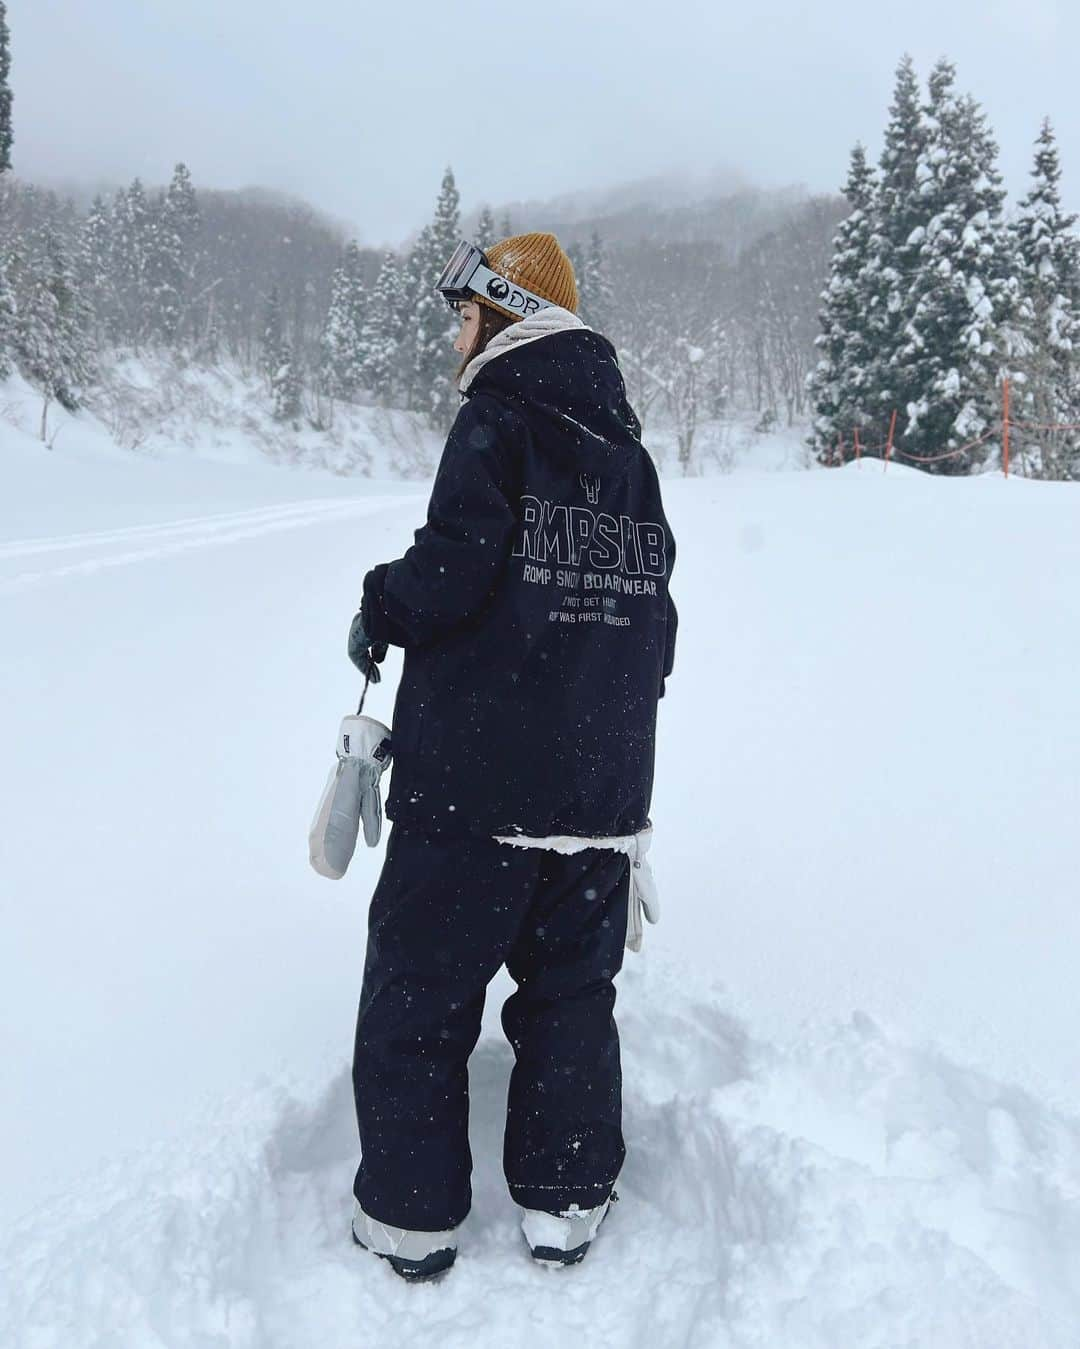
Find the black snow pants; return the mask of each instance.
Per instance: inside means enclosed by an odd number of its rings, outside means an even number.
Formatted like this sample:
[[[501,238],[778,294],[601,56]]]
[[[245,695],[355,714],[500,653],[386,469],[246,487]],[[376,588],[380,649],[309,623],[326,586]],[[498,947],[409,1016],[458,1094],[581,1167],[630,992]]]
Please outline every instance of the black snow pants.
[[[440,839],[394,827],[370,910],[368,943],[355,1043],[353,1078],[362,1155],[353,1191],[365,1213],[382,1222],[413,1230],[446,1231],[463,1221],[472,1203],[467,1061],[478,1039],[487,985],[504,962],[518,987],[503,1007],[502,1024],[517,1059],[510,1080],[503,1165],[512,1198],[521,1206],[553,1212],[599,1204],[608,1197],[624,1160],[619,1044],[614,1018],[614,978],[622,965],[631,864],[624,854],[592,848],[574,856],[504,845],[479,837]]]

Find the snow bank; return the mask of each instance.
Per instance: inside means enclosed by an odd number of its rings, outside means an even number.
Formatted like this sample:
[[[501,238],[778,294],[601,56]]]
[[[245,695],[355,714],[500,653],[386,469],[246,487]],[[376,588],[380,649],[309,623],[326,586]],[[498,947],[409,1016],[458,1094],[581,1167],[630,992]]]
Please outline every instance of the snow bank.
[[[64,459],[115,458],[123,455],[169,463],[209,460],[220,464],[298,468],[354,478],[428,480],[436,468],[444,439],[419,414],[310,398],[298,423],[283,425],[272,419],[265,383],[225,363],[210,370],[149,354],[119,361],[88,396],[86,408],[73,416],[54,404],[48,418],[48,449]],[[783,471],[815,467],[802,426],[757,432],[752,414],[735,413],[723,419],[704,419],[697,429],[690,470],[695,477],[742,470]],[[17,437],[40,451],[41,399],[17,374],[0,385],[0,439]],[[646,428],[645,441],[662,472],[681,476],[674,430],[655,417]]]
[[[734,412],[723,419],[704,419],[697,428],[691,451],[690,477],[706,477],[734,472],[785,472],[818,468],[817,462],[807,445],[807,430],[805,426],[775,428],[767,432],[757,430],[755,414]],[[682,475],[675,432],[658,417],[649,421],[644,430],[643,440],[663,475],[674,478]]]
[[[472,1060],[472,1144],[478,1163],[474,1203],[454,1273],[439,1287],[411,1289],[347,1238],[355,1148],[346,1065],[315,1086],[266,1085],[206,1118],[180,1148],[161,1148],[85,1182],[75,1194],[14,1229],[4,1254],[8,1291],[0,1307],[0,1340],[31,1349],[61,1344],[292,1349],[302,1346],[556,1345],[810,1348],[907,1344],[944,1349],[1062,1348],[1080,1323],[1080,1216],[1076,1203],[1080,1127],[1029,1098],[931,1054],[892,1043],[867,1017],[782,1051],[755,1042],[724,1010],[724,996],[651,960],[626,972],[621,993],[629,1157],[617,1206],[583,1267],[552,1275],[530,1261],[497,1169],[510,1050],[490,1035]]]
[[[270,402],[263,382],[225,363],[210,369],[149,355],[122,360],[105,372],[100,383],[88,392],[85,408],[73,416],[54,404],[48,418],[47,447],[56,454],[84,457],[87,452],[115,458],[119,451],[159,460],[197,457],[221,463],[299,467],[354,477],[426,479],[434,472],[443,441],[416,413],[328,401],[307,405],[297,424],[278,424],[270,414]],[[44,450],[40,437],[41,399],[17,374],[0,386],[0,420]]]

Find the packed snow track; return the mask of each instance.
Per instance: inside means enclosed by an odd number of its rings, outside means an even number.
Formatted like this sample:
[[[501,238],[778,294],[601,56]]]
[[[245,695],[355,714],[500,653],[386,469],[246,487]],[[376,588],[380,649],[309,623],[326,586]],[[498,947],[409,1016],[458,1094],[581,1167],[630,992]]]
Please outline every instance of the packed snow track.
[[[90,574],[108,568],[131,565],[195,550],[229,545],[273,533],[322,525],[329,522],[371,515],[416,500],[410,496],[376,496],[357,501],[332,500],[294,503],[289,505],[195,517],[158,524],[53,537],[23,539],[0,544],[0,595],[11,593],[46,582]],[[27,570],[18,570],[28,560],[63,558],[49,565],[38,564]]]

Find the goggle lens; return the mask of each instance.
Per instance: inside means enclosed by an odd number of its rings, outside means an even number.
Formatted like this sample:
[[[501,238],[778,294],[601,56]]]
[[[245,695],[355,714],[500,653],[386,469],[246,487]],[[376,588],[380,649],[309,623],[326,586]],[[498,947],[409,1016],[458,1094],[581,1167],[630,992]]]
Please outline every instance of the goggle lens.
[[[466,287],[477,268],[484,260],[483,252],[468,242],[463,240],[456,248],[436,287],[440,291],[445,292],[450,299],[462,299]]]

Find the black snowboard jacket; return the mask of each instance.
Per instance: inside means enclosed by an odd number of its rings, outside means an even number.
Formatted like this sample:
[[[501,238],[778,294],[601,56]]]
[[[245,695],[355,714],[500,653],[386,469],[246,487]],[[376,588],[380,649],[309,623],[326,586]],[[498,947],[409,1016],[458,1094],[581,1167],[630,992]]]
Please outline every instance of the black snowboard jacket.
[[[640,443],[640,426],[629,405],[612,345],[596,332],[578,326],[513,346],[481,367],[454,422],[435,479],[426,522],[402,559],[373,568],[364,582],[363,621],[369,637],[404,647],[404,667],[393,719],[394,761],[387,812],[396,824],[431,834],[462,833],[608,837],[635,833],[646,825],[652,792],[657,704],[673,664],[677,616],[667,588],[676,552],[653,463]]]

